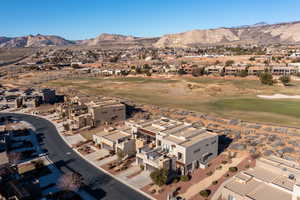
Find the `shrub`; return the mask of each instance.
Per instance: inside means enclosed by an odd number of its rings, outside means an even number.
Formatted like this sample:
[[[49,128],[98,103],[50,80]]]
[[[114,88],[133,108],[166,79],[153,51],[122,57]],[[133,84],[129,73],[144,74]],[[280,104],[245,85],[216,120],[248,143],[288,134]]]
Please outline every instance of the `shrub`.
[[[250,56],[249,61],[255,61],[255,57],[251,57]]]
[[[200,193],[199,194],[203,197],[208,197],[211,193],[212,192],[208,189],[200,191]]]
[[[223,159],[222,164],[224,164],[224,165],[228,163],[228,161],[224,160]]]
[[[231,172],[237,172],[238,170],[238,168],[236,167],[230,167],[229,170]]]
[[[185,175],[184,175],[180,177],[180,180],[184,182],[190,181],[189,180],[189,176]]]
[[[159,170],[158,170],[151,172],[150,176],[152,180],[156,185],[161,186],[167,183],[168,177],[168,170],[166,169],[161,169]]]
[[[143,170],[144,170],[144,165],[140,165],[140,169]]]
[[[284,75],[280,77],[279,80],[285,85],[286,85],[291,81],[290,76],[286,75]]]
[[[247,70],[241,70],[237,75],[241,77],[247,77],[248,75],[248,74]]]
[[[263,72],[265,73],[261,73],[260,76],[260,80],[262,84],[269,85],[273,85],[273,83],[274,83],[272,74],[267,72]]]
[[[178,183],[179,182],[179,178],[174,178],[172,182],[174,183]]]
[[[234,64],[234,60],[228,60],[225,62],[225,66],[232,66]]]
[[[146,74],[146,76],[151,76],[152,75],[150,71],[148,71],[144,74]]]
[[[179,69],[178,72],[179,75],[183,75],[187,73],[182,69]]]
[[[214,185],[218,184],[218,181],[216,180],[211,183]]]
[[[215,169],[220,170],[222,169],[222,165],[219,166]]]
[[[122,150],[118,150],[117,153],[118,160],[122,160],[125,156],[125,154]]]
[[[211,176],[213,173],[213,171],[210,171],[206,173],[208,174],[206,175]]]

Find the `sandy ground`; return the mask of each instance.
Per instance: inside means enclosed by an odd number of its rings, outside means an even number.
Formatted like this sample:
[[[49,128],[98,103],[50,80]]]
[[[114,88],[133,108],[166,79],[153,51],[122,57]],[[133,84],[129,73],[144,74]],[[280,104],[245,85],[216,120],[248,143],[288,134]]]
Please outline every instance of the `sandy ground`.
[[[287,95],[279,94],[276,94],[272,95],[257,95],[257,97],[267,99],[300,99],[300,95]]]
[[[214,175],[209,176],[201,181],[191,186],[185,193],[181,194],[182,197],[186,199],[190,199],[194,196],[199,193],[200,190],[208,188],[212,183],[214,180],[218,180],[219,179],[228,171],[229,167],[236,166],[248,156],[245,154],[239,154],[241,155],[237,157],[232,159],[232,163],[224,164],[221,170],[217,170],[212,174]]]

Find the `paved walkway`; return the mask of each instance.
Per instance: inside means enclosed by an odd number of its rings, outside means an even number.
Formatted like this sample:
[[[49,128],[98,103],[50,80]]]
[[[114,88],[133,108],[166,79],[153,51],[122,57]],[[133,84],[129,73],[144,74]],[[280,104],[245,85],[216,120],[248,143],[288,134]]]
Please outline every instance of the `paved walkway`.
[[[79,134],[74,134],[76,135],[67,136],[65,137],[69,144],[73,145],[72,146],[80,143],[81,142],[85,142],[86,140],[84,137]]]
[[[146,171],[143,171],[143,172],[134,177],[130,179],[127,179],[126,182],[127,182],[131,185],[135,187],[140,189],[151,183],[152,183],[150,176],[150,172]]]
[[[223,165],[221,170],[215,170],[213,174],[214,175],[209,176],[206,178],[188,188],[186,192],[180,195],[181,196],[186,199],[190,199],[191,198],[197,194],[202,190],[207,188],[211,185],[214,180],[218,180],[219,179],[228,171],[229,167],[236,166],[248,156],[244,155],[240,155],[242,156],[238,157],[232,159],[232,163],[230,163]]]
[[[117,155],[111,156],[106,158],[102,160],[99,160],[99,158],[104,157],[108,155],[109,155],[109,154],[108,150],[104,149],[100,149],[96,150],[96,151],[86,155],[83,156],[88,160],[92,162],[96,165],[100,167],[101,166],[114,161],[117,160]]]
[[[128,179],[127,177],[131,175],[140,171],[141,170],[139,166],[131,166],[131,167],[126,170],[125,170],[118,174],[116,176],[123,179],[123,180],[127,180]]]

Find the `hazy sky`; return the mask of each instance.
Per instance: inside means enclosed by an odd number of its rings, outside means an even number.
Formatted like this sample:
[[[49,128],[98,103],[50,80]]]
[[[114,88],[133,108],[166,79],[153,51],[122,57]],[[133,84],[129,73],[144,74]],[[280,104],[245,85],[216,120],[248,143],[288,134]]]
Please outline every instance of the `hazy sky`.
[[[263,21],[270,23],[293,21],[300,21],[300,0],[1,0],[0,7],[0,36],[19,36],[31,34],[46,34],[59,35],[68,39],[85,39],[97,36],[102,33],[113,33],[146,37],[159,36],[169,33],[175,33],[195,29],[200,29],[235,26],[239,25],[252,24]]]

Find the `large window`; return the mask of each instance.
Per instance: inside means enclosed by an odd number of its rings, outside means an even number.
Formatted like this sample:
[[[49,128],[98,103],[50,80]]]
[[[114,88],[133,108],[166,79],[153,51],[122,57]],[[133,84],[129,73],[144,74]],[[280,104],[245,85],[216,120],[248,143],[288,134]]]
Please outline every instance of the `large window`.
[[[178,160],[181,160],[182,158],[182,153],[178,152]]]
[[[162,141],[158,140],[158,146],[161,146],[161,142]]]

